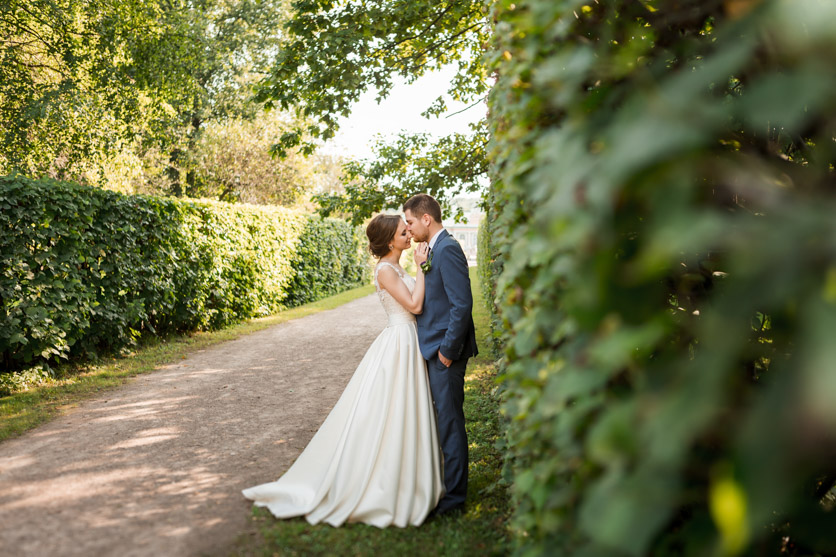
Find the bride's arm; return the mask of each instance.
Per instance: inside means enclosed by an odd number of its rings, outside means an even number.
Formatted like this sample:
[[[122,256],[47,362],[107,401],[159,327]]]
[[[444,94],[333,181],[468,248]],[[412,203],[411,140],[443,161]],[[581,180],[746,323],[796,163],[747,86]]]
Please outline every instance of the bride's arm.
[[[416,279],[416,286],[411,294],[406,285],[393,268],[387,266],[383,266],[378,272],[378,282],[380,286],[392,295],[395,300],[411,313],[415,314],[419,314],[423,311],[424,288],[424,280],[423,273],[419,267]]]
[[[418,266],[415,279],[416,283],[412,294],[413,298],[417,297],[418,305],[416,310],[411,312],[417,315],[422,313],[423,309],[424,294],[425,288],[425,281],[423,272],[419,264]]]

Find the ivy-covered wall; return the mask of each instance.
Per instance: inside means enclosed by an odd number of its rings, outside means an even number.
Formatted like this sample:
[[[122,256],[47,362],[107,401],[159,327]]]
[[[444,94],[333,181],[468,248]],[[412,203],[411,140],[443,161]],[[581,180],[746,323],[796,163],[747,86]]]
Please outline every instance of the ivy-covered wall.
[[[491,11],[496,30],[489,58],[498,80],[490,96],[493,241],[499,264],[496,295],[505,356],[508,470],[517,507],[514,519],[522,553],[558,555],[836,555],[834,488],[836,481],[836,141],[836,3],[822,0],[682,1],[497,0]]]
[[[341,221],[321,218],[282,208],[126,195],[73,184],[11,176],[0,178],[0,350],[2,369],[8,371],[60,358],[91,355],[129,345],[141,334],[219,328],[245,318],[266,315],[288,306],[302,304],[368,281],[368,261],[357,229]]]

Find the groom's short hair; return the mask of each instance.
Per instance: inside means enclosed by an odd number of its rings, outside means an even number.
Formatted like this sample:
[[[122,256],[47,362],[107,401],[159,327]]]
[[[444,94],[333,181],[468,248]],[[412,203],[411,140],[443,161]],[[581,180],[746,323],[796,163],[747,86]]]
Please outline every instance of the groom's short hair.
[[[408,210],[418,219],[425,214],[430,215],[437,223],[442,224],[442,218],[440,204],[432,196],[422,193],[413,196],[404,203],[403,208],[404,213]]]

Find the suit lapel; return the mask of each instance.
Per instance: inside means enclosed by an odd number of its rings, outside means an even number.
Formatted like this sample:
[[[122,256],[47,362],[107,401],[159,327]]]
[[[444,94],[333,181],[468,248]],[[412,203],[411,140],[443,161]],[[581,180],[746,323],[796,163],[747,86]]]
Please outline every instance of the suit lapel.
[[[449,234],[445,228],[439,234],[432,249],[431,248],[431,253],[436,251],[440,248],[441,244],[444,240]]]
[[[448,236],[449,236],[449,232],[445,229],[443,229],[439,234],[438,238],[435,243],[433,249],[434,250],[436,250],[440,245],[443,240]]]

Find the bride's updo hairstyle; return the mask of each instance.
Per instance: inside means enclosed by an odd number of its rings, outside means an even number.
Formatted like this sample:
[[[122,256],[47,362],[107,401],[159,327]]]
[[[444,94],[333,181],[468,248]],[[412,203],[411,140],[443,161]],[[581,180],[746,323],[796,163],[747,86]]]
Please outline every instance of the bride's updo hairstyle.
[[[369,250],[374,256],[379,258],[385,256],[390,250],[390,245],[397,231],[398,226],[402,219],[399,215],[385,214],[379,214],[370,221],[366,228],[366,234],[369,240]]]

